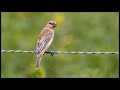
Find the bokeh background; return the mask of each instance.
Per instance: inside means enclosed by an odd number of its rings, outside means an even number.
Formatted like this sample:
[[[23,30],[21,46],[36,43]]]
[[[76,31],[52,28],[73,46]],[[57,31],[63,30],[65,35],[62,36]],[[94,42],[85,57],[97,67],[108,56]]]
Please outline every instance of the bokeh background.
[[[101,51],[105,52],[110,51],[118,51],[119,49],[119,13],[117,12],[2,12],[1,15],[1,49],[12,50],[35,50],[36,48],[36,43],[40,32],[49,20],[54,20],[57,22],[57,26],[55,29],[55,34],[54,39],[51,46],[48,51],[83,51],[81,52],[90,51],[92,52],[96,51],[97,52]],[[119,76],[119,56],[118,54],[96,55],[92,54],[88,55],[84,54],[70,54],[66,55],[62,54],[55,54],[53,58],[50,54],[45,54],[41,62],[41,63],[40,67],[38,71],[35,70],[35,62],[36,58],[35,54],[31,53],[1,53],[1,77],[4,78],[118,78]]]

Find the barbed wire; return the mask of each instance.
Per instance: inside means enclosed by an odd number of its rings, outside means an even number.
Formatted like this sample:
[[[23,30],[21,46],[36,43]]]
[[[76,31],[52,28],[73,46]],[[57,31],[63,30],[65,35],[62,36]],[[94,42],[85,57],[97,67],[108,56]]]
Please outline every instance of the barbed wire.
[[[44,53],[57,54],[119,54],[119,52],[75,52],[71,51],[67,52],[68,51],[63,52],[59,51],[47,51]],[[1,50],[2,54],[3,52],[7,52],[11,53],[9,52],[20,53],[35,53],[34,49],[33,51],[29,51],[19,50]]]

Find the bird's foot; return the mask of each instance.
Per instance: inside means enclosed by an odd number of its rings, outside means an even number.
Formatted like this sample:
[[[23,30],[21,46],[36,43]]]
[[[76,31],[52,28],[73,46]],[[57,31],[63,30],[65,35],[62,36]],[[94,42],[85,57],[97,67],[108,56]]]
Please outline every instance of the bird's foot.
[[[55,52],[51,52],[51,56],[53,57],[54,53]]]

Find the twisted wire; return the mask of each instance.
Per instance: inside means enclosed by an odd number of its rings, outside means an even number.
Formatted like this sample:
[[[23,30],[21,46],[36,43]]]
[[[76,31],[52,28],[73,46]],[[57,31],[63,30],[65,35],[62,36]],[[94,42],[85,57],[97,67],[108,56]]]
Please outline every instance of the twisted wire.
[[[52,54],[50,53],[55,54],[119,54],[119,52],[76,52],[72,51],[66,52],[68,51],[63,52],[59,51],[47,51],[44,53],[48,53]],[[2,54],[3,52],[7,52],[11,53],[9,52],[20,53],[35,53],[34,49],[33,51],[29,51],[19,50],[1,50]]]

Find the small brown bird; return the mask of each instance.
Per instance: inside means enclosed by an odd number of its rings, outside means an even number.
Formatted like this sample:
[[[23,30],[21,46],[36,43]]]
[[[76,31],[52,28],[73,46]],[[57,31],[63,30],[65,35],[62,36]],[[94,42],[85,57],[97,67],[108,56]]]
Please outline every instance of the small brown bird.
[[[41,62],[42,57],[45,53],[46,50],[47,52],[47,50],[50,46],[53,40],[54,36],[54,30],[53,30],[56,26],[56,22],[54,21],[49,21],[45,27],[43,29],[40,34],[37,42],[36,51],[37,58],[36,63],[36,68],[37,70],[40,64],[40,60]]]

